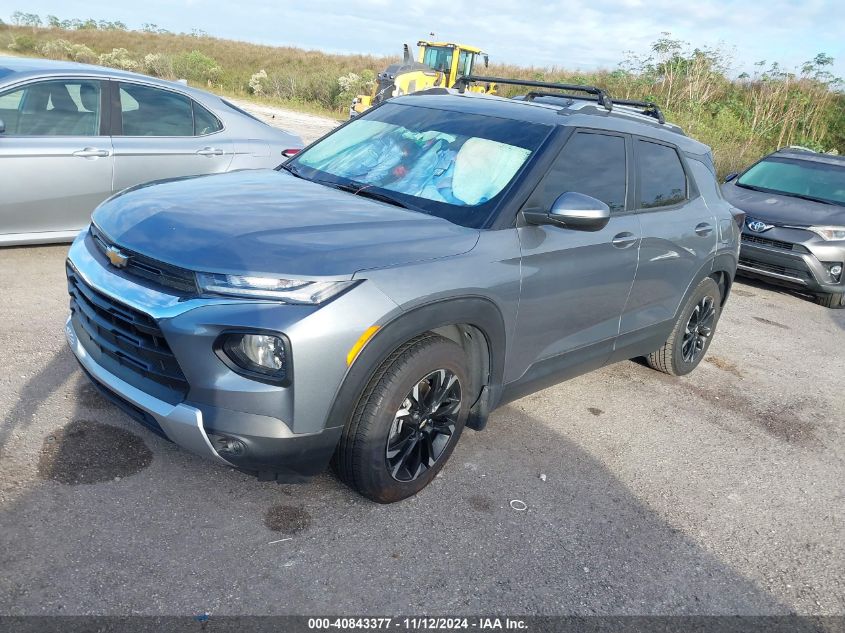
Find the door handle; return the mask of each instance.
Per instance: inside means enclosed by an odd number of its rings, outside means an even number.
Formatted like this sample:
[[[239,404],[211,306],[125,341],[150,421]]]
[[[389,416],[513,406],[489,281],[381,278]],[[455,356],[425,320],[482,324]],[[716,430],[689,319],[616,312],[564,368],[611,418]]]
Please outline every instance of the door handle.
[[[695,233],[700,236],[705,237],[713,232],[713,227],[708,223],[704,222],[699,224],[695,227]]]
[[[622,249],[627,248],[631,246],[637,242],[638,238],[633,233],[629,232],[623,232],[614,236],[611,243],[614,247]]]
[[[196,155],[211,156],[219,156],[224,154],[224,150],[219,148],[206,147],[196,151]]]
[[[73,156],[86,158],[99,157],[106,157],[110,155],[110,153],[108,150],[92,148],[93,147],[87,147],[83,149],[75,151],[72,154]]]

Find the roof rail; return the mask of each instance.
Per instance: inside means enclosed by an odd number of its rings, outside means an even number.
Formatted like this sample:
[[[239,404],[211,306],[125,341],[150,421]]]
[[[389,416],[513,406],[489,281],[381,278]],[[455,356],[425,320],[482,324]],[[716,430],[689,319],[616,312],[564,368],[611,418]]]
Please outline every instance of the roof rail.
[[[665,122],[665,117],[659,107],[654,102],[631,100],[615,100],[614,103],[623,106],[638,109],[645,115],[656,119],[659,123],[664,124]]]
[[[455,84],[462,93],[469,83],[478,82],[498,83],[512,85],[570,91],[585,93],[593,97],[563,93],[540,91],[530,91],[523,97],[527,101],[531,101],[538,97],[568,98],[595,101],[607,110],[612,112],[613,104],[639,109],[642,114],[654,118],[661,124],[665,124],[665,118],[659,107],[654,102],[630,100],[614,100],[603,90],[598,87],[574,84],[568,84],[483,76],[470,76],[460,77]]]
[[[461,92],[464,92],[469,83],[482,82],[561,90],[580,92],[595,96],[598,104],[604,107],[609,111],[612,111],[613,102],[604,90],[597,87],[583,85],[556,83],[517,79],[471,75],[460,77],[455,84]],[[550,96],[570,96],[568,95],[559,95],[555,93]]]
[[[651,102],[630,100],[619,100],[613,99],[613,105],[623,106],[640,110],[642,114],[654,118],[661,124],[665,124],[665,118],[662,112],[657,105]],[[538,97],[544,97],[574,99],[597,101],[595,97],[575,95],[560,93],[540,91],[532,91],[527,93],[523,98],[527,101],[532,101]]]

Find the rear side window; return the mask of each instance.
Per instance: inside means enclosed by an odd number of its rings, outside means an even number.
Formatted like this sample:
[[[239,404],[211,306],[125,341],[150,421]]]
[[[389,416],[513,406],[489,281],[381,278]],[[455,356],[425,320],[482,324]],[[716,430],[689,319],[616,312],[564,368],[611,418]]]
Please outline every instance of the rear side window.
[[[540,184],[532,194],[527,204],[529,208],[550,209],[556,198],[566,192],[577,192],[591,196],[607,204],[613,212],[624,211],[627,191],[626,149],[624,137],[606,134],[578,132],[569,140]]]
[[[196,136],[203,136],[217,132],[222,129],[222,125],[218,119],[210,112],[196,102],[193,102],[194,116],[194,132]]]
[[[636,152],[639,177],[639,207],[646,209],[673,205],[684,201],[687,197],[687,178],[679,157],[677,151],[669,146],[638,139]]]
[[[174,92],[133,84],[119,83],[123,136],[142,136],[157,137],[194,136],[194,127],[192,103],[189,98]]]

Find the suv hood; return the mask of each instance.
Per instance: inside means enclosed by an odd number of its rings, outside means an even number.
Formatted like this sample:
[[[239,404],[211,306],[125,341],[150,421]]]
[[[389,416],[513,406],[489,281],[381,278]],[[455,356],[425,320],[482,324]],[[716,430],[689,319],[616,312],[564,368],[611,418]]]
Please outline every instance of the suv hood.
[[[348,277],[361,270],[391,266],[458,255],[474,248],[480,231],[461,227],[446,220],[362,197],[294,177],[288,173],[269,170],[251,170],[149,183],[123,192],[103,203],[92,216],[97,226],[118,245],[160,261],[191,270],[222,273],[308,277]]]
[[[821,203],[785,195],[757,191],[740,187],[732,182],[722,185],[723,195],[729,203],[743,211],[750,217],[773,223],[800,226],[845,225],[845,207],[837,205]]]

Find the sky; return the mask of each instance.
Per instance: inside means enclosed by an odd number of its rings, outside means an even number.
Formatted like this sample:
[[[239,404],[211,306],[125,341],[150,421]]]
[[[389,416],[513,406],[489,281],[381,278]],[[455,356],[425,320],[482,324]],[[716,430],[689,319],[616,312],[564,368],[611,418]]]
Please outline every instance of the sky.
[[[731,54],[733,74],[753,71],[755,61],[777,62],[790,71],[821,52],[836,58],[832,73],[845,78],[845,0],[700,0],[693,2],[666,0],[381,0],[243,0],[222,3],[209,0],[146,0],[137,3],[120,0],[0,0],[0,17],[6,19],[16,10],[68,18],[88,18],[123,21],[132,29],[149,22],[175,32],[199,29],[213,36],[273,45],[288,45],[339,53],[401,54],[402,43],[414,44],[434,31],[437,39],[457,41],[482,47],[494,61],[522,65],[555,66],[573,70],[615,69],[628,51],[646,55],[651,44],[665,31],[697,48],[721,46]]]

